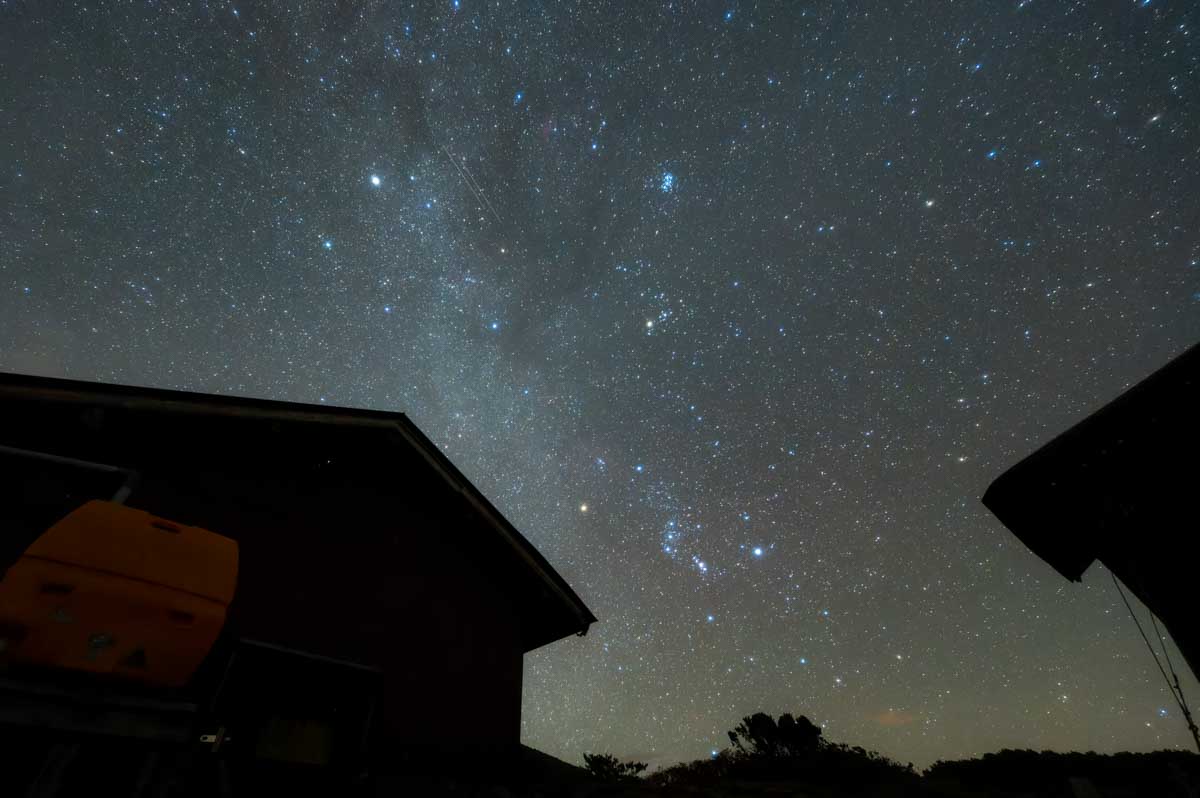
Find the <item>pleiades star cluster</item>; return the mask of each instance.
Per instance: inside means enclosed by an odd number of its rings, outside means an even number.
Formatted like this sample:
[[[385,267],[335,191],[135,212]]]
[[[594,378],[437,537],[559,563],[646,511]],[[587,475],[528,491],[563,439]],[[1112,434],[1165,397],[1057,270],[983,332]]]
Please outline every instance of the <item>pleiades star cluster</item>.
[[[828,736],[919,764],[1007,747],[1118,751],[1190,746],[1190,736],[1117,595],[1099,565],[1072,586],[1029,552],[979,505],[982,490],[1003,470],[1200,339],[1200,12],[1189,2],[550,2],[0,2],[0,370],[406,412],[552,562],[602,620],[589,631],[526,657],[523,741],[576,763],[589,751],[666,763],[711,755],[742,716],[758,710],[808,714]]]

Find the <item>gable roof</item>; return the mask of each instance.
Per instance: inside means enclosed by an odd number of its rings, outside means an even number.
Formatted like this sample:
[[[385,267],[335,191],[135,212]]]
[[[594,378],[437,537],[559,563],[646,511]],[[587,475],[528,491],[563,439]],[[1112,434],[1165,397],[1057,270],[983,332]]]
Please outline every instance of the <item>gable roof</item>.
[[[1195,534],[1171,519],[1194,500],[1195,459],[1200,448],[1200,343],[1187,350],[1153,374],[1014,465],[991,484],[981,501],[1027,546],[1066,578],[1076,582],[1096,558],[1141,546],[1154,545],[1180,533],[1191,538]]]
[[[118,408],[126,410],[280,423],[294,422],[367,431],[379,430],[379,441],[406,449],[405,453],[416,457],[461,500],[466,509],[481,520],[511,553],[530,579],[541,585],[559,611],[541,614],[525,643],[528,651],[571,634],[584,634],[596,619],[577,594],[536,549],[403,413],[347,408],[69,380],[0,372],[0,403],[15,401],[80,405],[85,408]]]

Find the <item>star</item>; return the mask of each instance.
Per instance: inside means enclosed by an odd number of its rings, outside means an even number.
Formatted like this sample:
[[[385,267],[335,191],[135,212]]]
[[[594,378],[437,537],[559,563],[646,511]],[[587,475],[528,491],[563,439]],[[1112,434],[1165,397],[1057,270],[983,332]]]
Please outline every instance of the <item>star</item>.
[[[1194,148],[1196,27],[1188,4],[1134,0],[1117,19],[1099,4],[965,1],[957,14],[900,31],[887,14],[831,13],[829,7],[725,1],[696,13],[678,3],[614,5],[593,15],[564,3],[375,3],[350,11],[335,4],[231,3],[202,24],[144,2],[99,15],[86,3],[27,3],[6,23],[4,100],[20,123],[0,127],[0,184],[7,189],[0,249],[0,369],[405,414],[602,619],[585,636],[527,653],[519,692],[521,741],[577,765],[585,752],[655,752],[655,765],[708,758],[746,711],[807,713],[833,742],[871,747],[918,768],[1012,745],[1088,750],[1099,737],[1106,750],[1191,747],[1191,735],[1142,660],[1047,641],[1112,639],[1115,606],[1110,591],[1073,589],[996,522],[979,498],[1001,472],[1196,341],[1200,244],[1189,232],[1200,168]],[[1079,689],[1079,684],[1121,685],[1119,703]],[[446,541],[475,559],[472,539]]]

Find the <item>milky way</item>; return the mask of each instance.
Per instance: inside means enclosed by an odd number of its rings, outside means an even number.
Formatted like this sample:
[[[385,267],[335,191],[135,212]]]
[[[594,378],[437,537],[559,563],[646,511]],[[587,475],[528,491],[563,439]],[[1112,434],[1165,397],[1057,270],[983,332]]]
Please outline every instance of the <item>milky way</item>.
[[[1192,4],[1167,2],[753,3],[446,3],[6,3],[0,12],[0,369],[406,412],[571,581],[601,621],[584,637],[560,642],[526,657],[523,740],[574,762],[590,750],[665,762],[708,755],[744,713],[804,712],[833,737],[919,764],[1006,747],[1112,750],[1188,746],[1190,737],[1113,588],[1099,565],[1072,586],[1020,545],[977,501],[987,484],[1008,466],[1200,338],[1200,14]]]

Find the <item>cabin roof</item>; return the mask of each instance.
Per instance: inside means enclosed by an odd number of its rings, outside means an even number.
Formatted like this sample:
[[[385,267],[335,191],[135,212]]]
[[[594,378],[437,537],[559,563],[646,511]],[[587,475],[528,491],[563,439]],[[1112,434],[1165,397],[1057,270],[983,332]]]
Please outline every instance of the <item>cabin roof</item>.
[[[75,404],[82,410],[109,408],[177,417],[181,424],[200,416],[212,419],[228,418],[250,423],[287,424],[299,434],[312,429],[356,431],[343,437],[357,446],[374,445],[390,447],[390,454],[428,471],[446,484],[468,512],[477,517],[514,556],[503,560],[520,571],[516,576],[540,585],[539,593],[550,596],[554,610],[526,608],[522,622],[527,632],[525,644],[527,651],[571,634],[584,634],[596,618],[570,586],[524,536],[495,507],[404,413],[308,404],[132,386],[105,384],[0,372],[0,408],[24,402]]]

